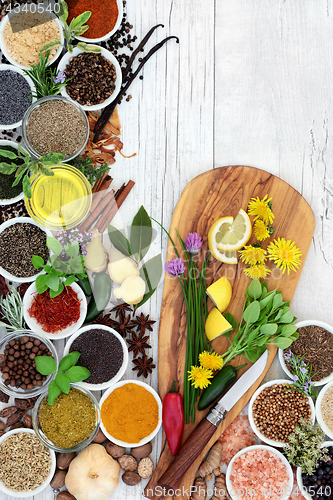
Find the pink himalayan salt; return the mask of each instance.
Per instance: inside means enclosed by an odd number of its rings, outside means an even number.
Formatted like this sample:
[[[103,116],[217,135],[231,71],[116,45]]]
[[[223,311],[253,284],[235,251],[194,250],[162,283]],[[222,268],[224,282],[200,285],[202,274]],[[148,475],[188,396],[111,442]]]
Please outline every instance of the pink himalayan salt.
[[[218,440],[222,445],[221,464],[225,464],[228,465],[231,460],[238,452],[247,447],[258,444],[259,440],[252,430],[247,415],[243,415],[239,414],[235,419],[223,433]]]
[[[255,449],[244,453],[235,459],[232,468],[230,479],[232,486],[237,496],[242,500],[246,499],[271,500],[278,500],[286,493],[289,483],[289,476],[286,466],[276,454],[268,450],[262,449]]]
[[[297,470],[296,467],[292,467],[293,475],[293,484],[292,493],[289,497],[288,500],[305,500],[305,498],[302,494],[300,488],[298,487],[296,473]]]

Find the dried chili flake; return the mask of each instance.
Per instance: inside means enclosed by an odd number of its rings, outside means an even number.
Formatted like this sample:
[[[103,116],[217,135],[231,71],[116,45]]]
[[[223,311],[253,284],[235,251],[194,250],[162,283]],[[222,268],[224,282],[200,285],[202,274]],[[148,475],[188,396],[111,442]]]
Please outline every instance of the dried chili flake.
[[[40,294],[36,293],[33,300],[30,308],[28,312],[32,318],[34,318],[44,331],[51,333],[56,333],[74,324],[79,320],[80,314],[80,305],[81,301],[72,287],[66,286],[62,292],[56,298],[51,298],[48,290]]]

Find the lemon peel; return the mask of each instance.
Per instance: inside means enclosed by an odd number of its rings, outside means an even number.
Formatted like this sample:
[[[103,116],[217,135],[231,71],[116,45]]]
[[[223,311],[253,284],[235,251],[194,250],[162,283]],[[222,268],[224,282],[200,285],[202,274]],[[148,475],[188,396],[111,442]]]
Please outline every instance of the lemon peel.
[[[230,283],[228,279],[224,276],[219,279],[213,283],[206,289],[206,293],[220,312],[223,313],[227,308],[230,302],[232,295],[232,288]]]
[[[232,329],[232,325],[227,321],[218,309],[215,306],[208,315],[205,325],[205,331],[207,338],[211,341],[223,334],[229,330]]]

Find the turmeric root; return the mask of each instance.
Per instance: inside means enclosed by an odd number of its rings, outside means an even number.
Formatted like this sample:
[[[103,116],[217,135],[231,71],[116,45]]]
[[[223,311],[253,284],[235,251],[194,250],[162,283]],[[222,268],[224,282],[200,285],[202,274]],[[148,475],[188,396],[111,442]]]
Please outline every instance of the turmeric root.
[[[193,490],[194,490],[191,496],[191,500],[205,500],[206,498],[207,491],[206,482],[202,477],[199,477],[195,479],[194,484]]]
[[[231,498],[227,490],[225,476],[226,478],[225,474],[222,474],[216,478],[214,486],[214,493],[210,500],[231,500]]]
[[[220,458],[221,460],[222,445],[218,440],[211,448],[205,461],[201,465],[198,471],[199,475],[203,478],[212,479],[211,475],[214,470],[215,469],[219,468]]]

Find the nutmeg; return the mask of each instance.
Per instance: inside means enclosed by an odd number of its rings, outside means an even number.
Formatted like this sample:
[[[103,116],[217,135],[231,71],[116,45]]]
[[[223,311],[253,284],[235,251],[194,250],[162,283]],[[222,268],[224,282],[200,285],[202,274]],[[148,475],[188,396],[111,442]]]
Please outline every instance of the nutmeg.
[[[100,444],[104,443],[107,439],[107,438],[104,434],[101,429],[99,429],[95,437],[92,442],[95,443]]]
[[[118,458],[118,462],[121,468],[126,471],[133,471],[137,468],[138,464],[136,459],[131,455],[127,454],[125,454]]]
[[[67,473],[67,471],[57,469],[50,483],[50,486],[55,489],[61,489],[65,484],[65,477]]]
[[[147,443],[141,446],[131,449],[131,453],[133,457],[138,458],[144,458],[148,456],[152,451],[152,443],[150,442]]]
[[[140,476],[136,473],[132,471],[126,471],[122,476],[122,480],[126,485],[130,486],[134,486],[138,485],[141,481],[141,480]]]
[[[148,479],[152,474],[154,469],[154,466],[152,460],[148,457],[144,457],[146,458],[141,459],[139,463],[138,469],[138,473],[140,477],[144,479]]]
[[[106,452],[114,458],[118,458],[125,454],[125,448],[121,446],[115,444],[111,442],[108,442],[106,445]]]
[[[57,456],[56,462],[57,468],[61,470],[67,470],[72,460],[75,458],[76,454],[75,452],[70,452],[72,453],[59,453]]]
[[[67,491],[63,491],[57,494],[56,500],[76,500],[76,498]]]

